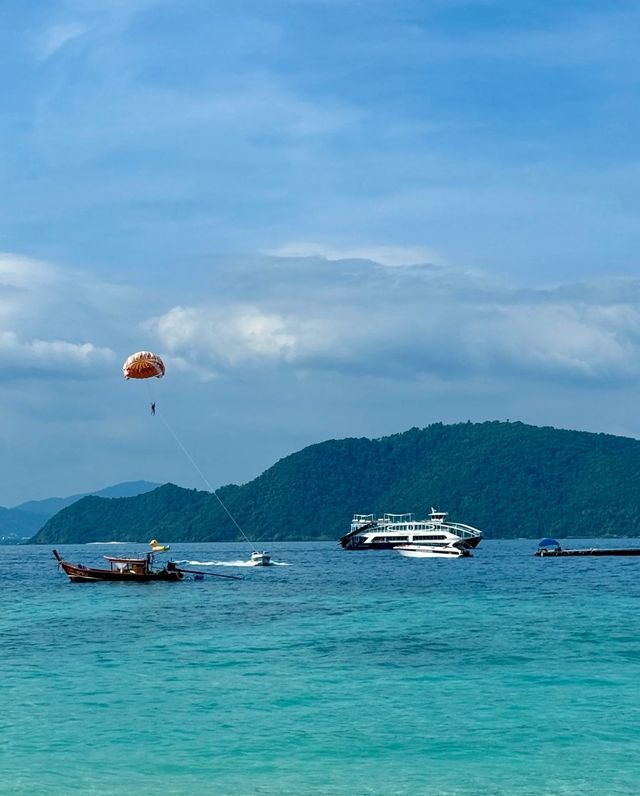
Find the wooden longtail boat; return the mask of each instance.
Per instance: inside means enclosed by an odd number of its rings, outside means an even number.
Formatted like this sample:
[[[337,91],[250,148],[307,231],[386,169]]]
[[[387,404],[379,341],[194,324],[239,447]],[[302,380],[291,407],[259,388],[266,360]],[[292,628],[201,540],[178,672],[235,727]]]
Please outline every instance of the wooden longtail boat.
[[[185,574],[193,575],[195,579],[202,580],[204,575],[226,579],[241,580],[240,576],[181,569],[175,563],[170,561],[161,569],[153,569],[154,555],[148,552],[143,558],[132,558],[103,556],[111,564],[109,569],[94,568],[79,564],[73,564],[63,559],[55,548],[53,553],[59,564],[72,582],[93,582],[104,581],[121,582],[180,581],[184,579]]]
[[[58,551],[54,549],[53,553],[62,568],[72,582],[85,582],[108,581],[125,582],[178,581],[184,578],[184,573],[171,562],[161,569],[153,569],[153,554],[149,553],[141,558],[125,558],[104,556],[111,566],[107,569],[89,567],[79,564],[73,564],[63,560]]]

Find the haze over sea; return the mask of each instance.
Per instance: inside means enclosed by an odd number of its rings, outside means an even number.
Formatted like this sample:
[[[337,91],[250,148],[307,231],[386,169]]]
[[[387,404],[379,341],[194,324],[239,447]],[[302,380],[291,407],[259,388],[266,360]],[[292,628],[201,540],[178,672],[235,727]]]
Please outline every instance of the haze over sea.
[[[0,624],[3,653],[0,791],[21,794],[156,794],[427,794],[436,796],[637,794],[640,781],[640,693],[640,621],[638,613],[640,558],[539,559],[532,556],[535,541],[484,541],[470,560],[407,560],[392,552],[344,552],[331,543],[277,543],[269,546],[275,560],[290,566],[263,568],[202,567],[211,571],[243,574],[242,582],[214,578],[171,584],[71,584],[58,569],[48,547],[0,547],[2,570]],[[173,545],[171,556],[184,561],[236,561],[248,558],[247,548],[230,544]],[[63,554],[71,561],[97,562],[114,547],[66,546]],[[142,544],[115,548],[123,554],[142,550]]]

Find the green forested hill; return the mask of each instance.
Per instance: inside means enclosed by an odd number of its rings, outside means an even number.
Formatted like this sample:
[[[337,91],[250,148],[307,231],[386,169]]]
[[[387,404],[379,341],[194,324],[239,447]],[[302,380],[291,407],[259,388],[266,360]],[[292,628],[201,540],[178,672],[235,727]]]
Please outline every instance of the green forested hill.
[[[348,530],[353,513],[414,512],[424,517],[432,506],[449,512],[451,518],[481,528],[487,538],[561,536],[640,535],[640,441],[608,435],[534,427],[519,423],[486,422],[478,424],[434,425],[375,440],[363,439],[332,440],[311,446],[281,460],[245,486],[224,486],[218,492],[251,540],[335,539]],[[107,540],[146,541],[153,537],[166,541],[232,541],[240,536],[212,494],[166,485],[138,497],[111,499],[87,497],[57,513],[31,541],[38,543],[64,543]]]

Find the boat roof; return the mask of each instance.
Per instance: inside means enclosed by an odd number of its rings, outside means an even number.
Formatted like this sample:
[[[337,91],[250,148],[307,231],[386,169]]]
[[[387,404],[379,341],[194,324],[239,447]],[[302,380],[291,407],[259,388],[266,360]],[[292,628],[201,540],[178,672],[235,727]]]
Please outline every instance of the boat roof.
[[[149,559],[150,553],[146,556],[141,558],[133,557],[114,557],[105,555],[104,558],[110,562],[119,563],[146,563]]]

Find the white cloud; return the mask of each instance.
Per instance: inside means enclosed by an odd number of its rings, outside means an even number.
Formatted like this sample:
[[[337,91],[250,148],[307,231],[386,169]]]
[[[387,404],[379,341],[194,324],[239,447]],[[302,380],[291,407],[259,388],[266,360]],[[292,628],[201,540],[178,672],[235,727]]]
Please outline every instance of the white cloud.
[[[102,363],[107,364],[112,363],[115,357],[114,352],[105,347],[97,347],[90,343],[72,343],[61,340],[21,340],[15,332],[9,331],[0,331],[0,358],[5,364],[11,362],[14,366],[18,365],[22,369],[58,370],[62,368],[72,368],[76,366],[89,366]]]
[[[532,303],[511,305],[493,305],[476,314],[468,330],[469,348],[486,369],[497,368],[501,373],[507,366],[515,372],[529,371],[543,374],[592,379],[624,378],[638,374],[638,339],[634,339],[640,332],[640,313],[637,308],[621,303],[612,307],[585,304],[580,301],[558,301],[551,295]]]
[[[269,129],[294,138],[303,138],[330,134],[358,123],[362,118],[362,112],[344,103],[325,101],[312,101],[296,94],[274,80],[249,75],[234,93],[222,92],[184,103],[182,117],[187,120],[214,121],[220,124],[230,123],[248,131],[255,130],[258,123],[262,130]],[[172,104],[179,101],[175,96],[169,99]]]
[[[0,287],[9,286],[19,288],[30,288],[52,283],[58,278],[59,272],[55,267],[49,264],[22,256],[0,252]]]
[[[352,247],[329,246],[324,244],[311,242],[291,242],[264,252],[269,255],[283,257],[323,257],[329,260],[354,259],[363,259],[394,267],[418,264],[427,264],[438,265],[442,264],[441,258],[434,250],[419,246],[413,247],[376,245]]]
[[[172,353],[180,355],[183,360],[203,361],[217,368],[242,366],[248,363],[258,364],[293,361],[303,356],[310,339],[308,324],[295,317],[285,317],[277,313],[262,311],[255,306],[240,304],[228,304],[223,306],[182,307],[177,305],[163,315],[152,319],[147,324],[147,328],[156,335],[162,346]]]
[[[78,22],[68,22],[54,25],[45,30],[41,37],[37,47],[37,53],[40,60],[45,60],[49,58],[71,41],[85,34],[88,30],[87,26]]]

